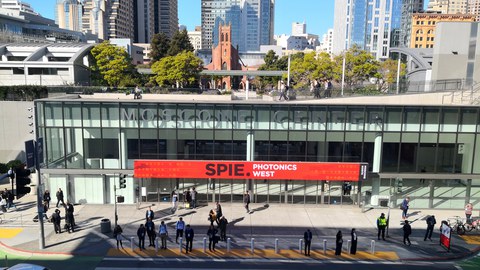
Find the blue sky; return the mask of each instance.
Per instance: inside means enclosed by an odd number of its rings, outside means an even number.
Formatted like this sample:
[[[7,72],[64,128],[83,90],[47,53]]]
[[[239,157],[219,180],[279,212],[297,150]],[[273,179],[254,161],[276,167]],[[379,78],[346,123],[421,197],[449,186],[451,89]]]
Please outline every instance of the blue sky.
[[[290,34],[292,22],[301,22],[305,21],[307,24],[307,32],[321,36],[326,33],[329,28],[333,28],[334,8],[334,0],[275,0],[275,34]],[[201,0],[178,0],[179,18],[179,23],[187,26],[188,30],[193,30],[195,26],[201,24]],[[55,0],[24,0],[22,1],[30,3],[35,10],[46,17],[54,19],[54,14]],[[428,2],[428,0],[425,0],[425,7]]]
[[[275,13],[275,34],[291,34],[291,22],[301,22],[305,21],[307,24],[307,32],[314,34],[323,35],[328,29],[333,27],[334,0],[276,0]],[[188,30],[192,30],[196,25],[200,25],[201,21],[200,12],[201,9],[200,0],[178,0],[179,4],[179,23],[187,26]],[[54,14],[55,0],[22,0],[25,2],[30,3],[35,10],[44,16],[49,18],[54,19]]]

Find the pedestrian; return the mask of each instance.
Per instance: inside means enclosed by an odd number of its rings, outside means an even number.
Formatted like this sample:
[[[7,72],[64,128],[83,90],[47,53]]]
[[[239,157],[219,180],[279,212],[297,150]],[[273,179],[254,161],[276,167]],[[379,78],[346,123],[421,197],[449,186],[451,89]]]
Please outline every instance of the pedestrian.
[[[342,234],[343,233],[339,230],[336,236],[336,244],[335,255],[341,255],[343,242]]]
[[[354,228],[352,228],[351,233],[351,241],[350,254],[356,254],[357,246],[357,236],[356,229]]]
[[[174,191],[172,191],[172,205],[171,212],[172,214],[176,212],[178,205],[178,196],[176,192]]]
[[[7,191],[6,195],[7,203],[7,209],[11,209],[9,208],[13,206],[16,210],[16,206],[14,202],[14,196],[12,192],[11,191]]]
[[[161,223],[159,227],[159,234],[161,241],[161,249],[167,249],[167,242],[168,232],[167,227],[164,221],[161,221]]]
[[[409,239],[410,234],[411,236],[412,231],[411,227],[408,221],[409,220],[405,220],[405,223],[403,227],[403,243],[406,244],[407,244],[408,241],[408,246],[412,245]]]
[[[61,233],[61,221],[60,210],[58,209],[57,208],[51,216],[51,220],[54,226],[54,230],[56,234]]]
[[[245,192],[243,199],[244,206],[246,210],[247,213],[250,213],[249,207],[250,201],[250,197],[248,193],[249,192]]]
[[[208,229],[207,233],[209,240],[209,251],[215,251],[215,245],[218,240],[216,235],[218,231],[219,230],[215,229],[213,225],[210,225],[209,229]]]
[[[120,225],[116,225],[115,229],[114,227],[113,236],[115,237],[117,246],[117,249],[119,249],[119,243],[121,247],[123,250],[122,235],[123,231]]]
[[[146,228],[147,235],[149,239],[149,247],[153,246],[154,248],[155,246],[155,237],[156,239],[155,225],[152,219],[149,218],[145,225],[145,230]]]
[[[65,206],[64,200],[64,196],[63,192],[61,188],[60,187],[56,193],[57,202],[56,207],[58,208],[59,203],[61,202],[63,206],[64,204]]]
[[[66,214],[69,214],[71,219],[72,225],[72,227],[75,226],[74,213],[74,208],[73,204],[69,201],[67,201],[67,204],[65,206]]]
[[[189,189],[188,189],[186,190],[185,191],[185,206],[184,204],[185,209],[190,209],[191,205],[191,193]]]
[[[183,234],[185,227],[185,222],[184,222],[182,217],[180,217],[176,224],[176,242],[178,245],[178,239],[179,237],[183,238]]]
[[[404,221],[407,217],[407,213],[409,208],[409,203],[410,199],[411,198],[407,197],[402,201],[401,207],[400,205],[400,209],[402,210],[402,218]]]
[[[308,228],[304,233],[304,250],[305,256],[310,256],[311,245],[312,237],[312,232]]]
[[[49,190],[45,190],[45,191],[43,195],[43,200],[47,207],[48,210],[50,208],[50,204],[51,198]]]
[[[0,210],[4,213],[8,212],[7,211],[7,200],[3,194],[2,195],[0,198]]]
[[[465,207],[465,213],[466,219],[466,223],[470,224],[471,222],[471,218],[473,210],[473,206],[472,203],[467,203]]]
[[[209,212],[208,220],[209,220],[211,224],[209,225],[213,225],[213,223],[216,219],[216,214],[214,209],[211,209]]]
[[[65,228],[68,232],[69,233],[74,232],[74,219],[73,212],[69,211],[66,211],[65,218]]]
[[[148,219],[154,220],[154,212],[151,208],[151,205],[148,210],[146,212],[146,221],[150,220]]]
[[[314,92],[314,97],[315,99],[319,99],[321,98],[320,93],[320,85],[318,81],[316,80],[315,79]]]
[[[219,221],[222,216],[223,216],[222,209],[222,208],[219,202],[217,200],[216,204],[216,208],[215,211],[217,224],[219,224]]]
[[[140,250],[145,249],[145,241],[146,229],[144,225],[145,224],[140,224],[140,225],[137,231],[137,235],[139,240],[139,244],[138,245]]]
[[[426,220],[427,225],[427,229],[425,234],[424,241],[428,240],[427,239],[427,237],[430,241],[431,239],[434,227],[436,223],[436,220],[434,215],[430,215]]]
[[[327,80],[325,83],[325,98],[327,98],[331,97],[331,93],[333,88],[333,85],[330,80]]]
[[[384,213],[381,213],[380,217],[377,220],[377,224],[378,234],[377,236],[379,241],[380,239],[380,235],[381,235],[383,240],[385,240],[385,229],[387,225],[387,220]]]
[[[197,192],[195,188],[196,187],[192,187],[191,194],[192,203],[191,207],[194,209],[196,208],[196,204]]]
[[[220,230],[220,240],[222,241],[226,241],[226,233],[228,221],[225,217],[226,216],[222,216],[218,225],[218,227]]]
[[[191,225],[187,225],[185,230],[186,246],[186,253],[190,252],[188,251],[192,252],[193,241],[194,235],[194,230],[189,226]]]

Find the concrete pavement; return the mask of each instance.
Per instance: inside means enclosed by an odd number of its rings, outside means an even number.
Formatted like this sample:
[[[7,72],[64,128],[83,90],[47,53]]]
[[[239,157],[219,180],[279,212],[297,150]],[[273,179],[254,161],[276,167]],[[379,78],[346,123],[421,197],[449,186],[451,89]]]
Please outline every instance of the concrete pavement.
[[[45,223],[45,249],[40,250],[38,224],[31,219],[36,215],[35,196],[29,194],[17,201],[17,208],[4,214],[0,226],[0,249],[17,254],[63,257],[79,256],[148,257],[156,256],[164,257],[225,258],[260,258],[303,259],[307,258],[299,252],[299,241],[307,227],[313,231],[312,256],[307,259],[383,260],[445,260],[461,258],[479,252],[480,238],[479,234],[469,233],[462,237],[454,234],[450,253],[439,245],[439,233],[438,228],[440,221],[452,216],[463,215],[463,211],[449,210],[411,209],[409,219],[412,223],[412,246],[406,246],[402,243],[401,220],[401,209],[390,210],[390,226],[387,241],[377,241],[376,236],[376,220],[382,211],[388,215],[388,209],[371,209],[364,212],[356,206],[320,205],[251,204],[252,213],[246,214],[242,204],[222,203],[223,212],[228,221],[227,237],[231,237],[231,249],[228,253],[225,242],[220,242],[215,253],[203,250],[203,242],[209,223],[207,219],[209,210],[214,208],[214,203],[202,204],[196,209],[185,209],[181,207],[172,215],[170,211],[171,203],[141,204],[137,209],[136,205],[118,205],[119,223],[123,229],[125,238],[124,249],[117,250],[115,241],[110,233],[101,233],[100,223],[102,219],[107,218],[111,220],[113,230],[114,205],[75,205],[76,232],[70,234],[65,232],[54,234],[52,223]],[[155,222],[157,230],[161,220],[167,222],[170,238],[167,251],[150,248],[145,251],[140,251],[137,246],[136,230],[140,224],[145,222],[145,213],[149,205],[155,212]],[[175,223],[180,216],[195,229],[194,252],[187,255],[183,253],[175,242]],[[423,241],[426,226],[425,215],[436,215],[437,223],[432,241]],[[346,250],[351,228],[356,228],[358,235],[358,253],[354,255],[347,254]],[[332,255],[335,248],[335,236],[338,230],[342,230],[344,242],[343,252],[340,257]],[[130,249],[129,237],[134,237],[134,251]],[[375,254],[371,252],[372,240],[375,240]],[[278,253],[275,253],[275,239],[278,239]],[[254,238],[254,249],[252,254],[251,245],[251,238]],[[322,250],[325,239],[327,251]],[[61,208],[63,216],[65,210]]]

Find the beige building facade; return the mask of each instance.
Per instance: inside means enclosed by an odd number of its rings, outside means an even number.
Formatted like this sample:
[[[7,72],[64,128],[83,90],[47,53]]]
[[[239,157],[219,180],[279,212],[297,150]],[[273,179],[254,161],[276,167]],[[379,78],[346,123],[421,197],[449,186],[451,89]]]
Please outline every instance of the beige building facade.
[[[417,13],[412,16],[412,28],[410,42],[410,48],[433,48],[435,43],[435,32],[437,23],[442,22],[471,22],[475,21],[475,15],[459,14],[450,14],[428,13]]]
[[[455,14],[460,13],[464,14],[467,13],[467,8],[468,0],[430,0],[428,6],[427,10],[433,12],[439,12],[443,14]]]

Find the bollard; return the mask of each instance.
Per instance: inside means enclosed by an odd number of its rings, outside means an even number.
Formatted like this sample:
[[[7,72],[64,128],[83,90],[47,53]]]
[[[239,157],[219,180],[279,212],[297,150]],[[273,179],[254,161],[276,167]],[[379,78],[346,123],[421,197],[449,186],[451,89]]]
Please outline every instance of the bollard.
[[[155,238],[155,250],[157,254],[158,252],[159,245],[158,242],[158,238]]]
[[[205,254],[206,252],[206,246],[207,248],[206,244],[206,240],[207,240],[205,236],[203,239],[203,250]]]
[[[180,237],[179,242],[179,252],[182,253],[183,239],[184,238]]]
[[[130,247],[133,252],[134,250],[134,237],[130,237]]]
[[[227,252],[230,252],[231,250],[231,238],[227,238]]]
[[[299,239],[298,248],[300,255],[302,253],[302,249],[303,239]]]
[[[279,241],[277,237],[275,240],[275,254],[278,254],[279,252],[278,245],[278,241]]]
[[[323,241],[323,249],[324,255],[326,255],[327,247],[327,241],[325,238]]]
[[[251,238],[251,251],[253,255],[254,253],[254,243],[255,239],[253,238]]]
[[[348,240],[347,242],[346,251],[349,252],[350,252],[351,242],[351,240]]]
[[[371,253],[374,254],[375,254],[375,240],[371,240]]]

